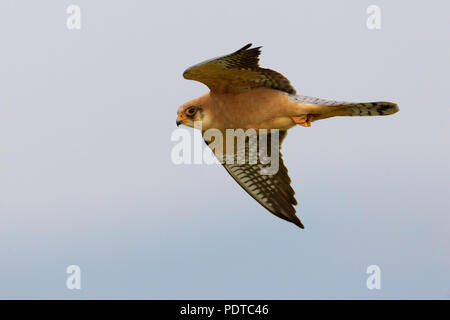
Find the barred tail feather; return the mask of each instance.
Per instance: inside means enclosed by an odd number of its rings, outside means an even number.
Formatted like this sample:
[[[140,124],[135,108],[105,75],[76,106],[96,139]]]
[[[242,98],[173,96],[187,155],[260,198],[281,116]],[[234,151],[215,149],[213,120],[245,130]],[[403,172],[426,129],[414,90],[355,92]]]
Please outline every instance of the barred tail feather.
[[[308,106],[309,111],[313,116],[311,120],[314,121],[336,116],[380,116],[393,114],[399,111],[397,104],[390,102],[369,102],[361,103],[336,101],[297,95],[296,95],[291,97],[295,102],[304,106]]]
[[[397,104],[389,102],[370,102],[366,103],[359,103],[355,104],[343,105],[344,109],[348,109],[350,116],[370,116],[385,115],[389,115],[395,113],[399,110]]]
[[[397,104],[389,102],[369,102],[367,103],[354,103],[346,104],[335,106],[333,111],[316,116],[313,120],[318,120],[336,116],[377,116],[390,115],[395,113],[399,111]]]

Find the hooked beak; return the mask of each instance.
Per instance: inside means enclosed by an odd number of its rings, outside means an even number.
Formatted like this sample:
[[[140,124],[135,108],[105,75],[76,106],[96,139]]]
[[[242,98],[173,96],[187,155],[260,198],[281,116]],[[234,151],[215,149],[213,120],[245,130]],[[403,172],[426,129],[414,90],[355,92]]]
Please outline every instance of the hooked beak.
[[[182,124],[185,119],[185,118],[182,114],[178,114],[176,122],[177,127],[178,127]]]

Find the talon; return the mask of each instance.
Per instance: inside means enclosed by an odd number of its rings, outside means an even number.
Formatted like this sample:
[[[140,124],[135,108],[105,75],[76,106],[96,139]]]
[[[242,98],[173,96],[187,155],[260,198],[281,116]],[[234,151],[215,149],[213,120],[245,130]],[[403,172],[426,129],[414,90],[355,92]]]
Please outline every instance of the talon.
[[[310,114],[306,114],[306,115],[297,116],[293,116],[291,117],[293,121],[297,124],[301,125],[305,127],[310,127],[314,117]]]

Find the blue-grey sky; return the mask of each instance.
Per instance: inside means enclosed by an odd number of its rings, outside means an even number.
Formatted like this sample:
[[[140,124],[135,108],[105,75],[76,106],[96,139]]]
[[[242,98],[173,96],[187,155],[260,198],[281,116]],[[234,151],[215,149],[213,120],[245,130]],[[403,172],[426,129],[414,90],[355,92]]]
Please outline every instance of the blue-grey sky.
[[[0,3],[0,223],[0,298],[170,299],[189,298],[337,299],[450,298],[450,221],[449,85],[450,63],[448,3],[444,1],[217,1],[150,1],[100,0],[43,1],[5,0]],[[286,74],[300,94],[347,101],[392,100],[400,105],[400,112],[390,117],[336,118],[315,122],[311,128],[293,128],[284,142],[283,153],[299,202],[297,212],[306,227],[305,231],[272,216],[245,193],[220,166],[172,164],[170,157],[177,106],[207,91],[203,84],[182,79],[182,70],[203,60],[234,51],[249,42],[264,46],[260,64]],[[75,264],[81,266],[81,290],[66,289],[66,267]],[[66,29],[66,8],[73,3],[81,8],[81,30]],[[381,269],[381,290],[366,289],[366,267],[377,264]],[[373,3],[381,8],[381,30],[368,30],[366,8]]]

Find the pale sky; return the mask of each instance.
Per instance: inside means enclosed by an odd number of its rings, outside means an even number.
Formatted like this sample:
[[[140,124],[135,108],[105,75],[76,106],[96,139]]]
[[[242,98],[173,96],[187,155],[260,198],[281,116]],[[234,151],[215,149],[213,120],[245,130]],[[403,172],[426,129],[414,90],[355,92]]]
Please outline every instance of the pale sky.
[[[349,299],[450,299],[450,255],[449,120],[448,86],[450,46],[447,37],[450,25],[448,1],[396,1],[167,1],[163,2],[87,0],[49,1],[3,0],[0,5],[0,179],[0,298],[83,299]],[[399,104],[400,112],[390,117],[336,118],[316,122],[309,128],[292,128],[284,143],[283,154],[299,202],[297,213],[305,225],[305,231],[270,214],[239,187],[220,165],[175,165],[170,158],[177,108],[183,103],[208,91],[203,84],[182,79],[184,69],[201,61],[235,51],[249,42],[262,47],[261,65],[279,71],[289,78],[300,94],[347,101],[393,101]],[[77,264],[81,270],[81,290],[66,289],[66,267]],[[74,3],[81,8],[81,30],[68,30],[66,8]],[[366,7],[374,4],[381,8],[381,30],[368,30]],[[381,269],[381,290],[368,290],[366,268],[375,264]]]

